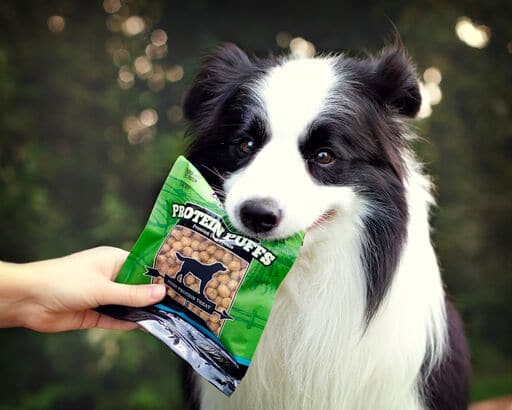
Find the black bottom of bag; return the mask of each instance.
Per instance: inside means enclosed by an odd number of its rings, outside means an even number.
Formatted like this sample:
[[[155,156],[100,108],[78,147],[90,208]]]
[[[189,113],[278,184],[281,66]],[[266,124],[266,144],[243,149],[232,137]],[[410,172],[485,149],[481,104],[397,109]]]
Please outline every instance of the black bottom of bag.
[[[95,309],[99,312],[118,319],[136,322],[164,343],[183,359],[190,364],[192,368],[221,391],[228,396],[232,394],[247,371],[247,367],[236,363],[228,351],[191,324],[175,313],[162,310],[155,306],[137,308],[115,305],[106,305]]]

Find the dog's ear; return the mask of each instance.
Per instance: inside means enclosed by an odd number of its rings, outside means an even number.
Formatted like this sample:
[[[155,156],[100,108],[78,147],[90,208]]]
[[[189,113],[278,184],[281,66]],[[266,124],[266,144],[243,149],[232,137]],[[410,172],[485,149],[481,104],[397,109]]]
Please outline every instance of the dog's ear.
[[[420,108],[421,102],[421,97],[418,80],[416,76],[415,68],[403,45],[398,39],[394,45],[384,48],[379,55],[370,58],[372,67],[371,82],[370,86],[375,94],[378,101],[386,105],[396,112],[404,116],[411,117],[415,117]]]
[[[207,115],[212,113],[215,109],[222,105],[251,72],[253,67],[253,63],[246,53],[235,45],[230,43],[226,43],[220,47],[211,55],[205,58],[202,62],[198,73],[191,88],[186,95],[183,106],[185,118],[197,125],[198,120]]]

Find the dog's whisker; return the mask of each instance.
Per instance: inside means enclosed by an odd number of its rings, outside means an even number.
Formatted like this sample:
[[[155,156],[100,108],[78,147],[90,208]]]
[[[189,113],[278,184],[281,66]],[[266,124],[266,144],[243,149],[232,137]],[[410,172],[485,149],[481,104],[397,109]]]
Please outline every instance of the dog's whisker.
[[[225,181],[226,179],[226,177],[220,173],[217,169],[208,167],[209,166],[203,165],[202,166],[202,167],[210,172],[216,176],[220,179],[222,180],[220,181]]]

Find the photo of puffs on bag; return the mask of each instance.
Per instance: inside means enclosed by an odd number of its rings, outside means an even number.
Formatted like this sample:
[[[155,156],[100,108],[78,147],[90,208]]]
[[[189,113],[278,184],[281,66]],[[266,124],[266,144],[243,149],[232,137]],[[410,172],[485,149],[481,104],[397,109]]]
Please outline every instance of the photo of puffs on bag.
[[[161,303],[143,308],[135,308],[113,305],[99,307],[100,311],[116,318],[137,322],[190,364],[192,368],[228,396],[232,394],[246,372],[268,318],[278,288],[296,259],[303,240],[303,232],[283,240],[269,241],[252,239],[238,233],[231,225],[221,203],[210,186],[194,166],[182,156],[177,159],[160,192],[147,224],[130,253],[116,280],[117,282],[133,284],[162,283],[167,286],[167,295]]]

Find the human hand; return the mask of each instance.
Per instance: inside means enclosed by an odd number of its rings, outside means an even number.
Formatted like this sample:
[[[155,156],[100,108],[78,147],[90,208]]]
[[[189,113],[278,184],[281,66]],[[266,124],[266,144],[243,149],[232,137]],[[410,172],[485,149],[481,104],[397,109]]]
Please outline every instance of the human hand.
[[[0,327],[25,327],[42,332],[55,332],[96,327],[100,328],[129,330],[139,327],[136,323],[118,320],[91,310],[101,305],[116,304],[139,307],[157,303],[165,296],[165,286],[156,284],[140,285],[121,284],[113,282],[128,254],[125,250],[111,247],[98,247],[69,255],[61,258],[23,264],[0,263]]]

